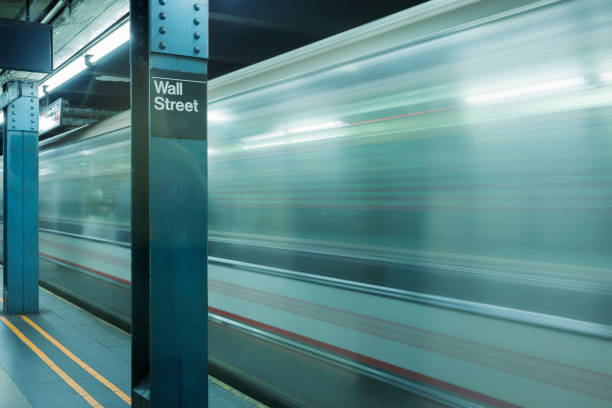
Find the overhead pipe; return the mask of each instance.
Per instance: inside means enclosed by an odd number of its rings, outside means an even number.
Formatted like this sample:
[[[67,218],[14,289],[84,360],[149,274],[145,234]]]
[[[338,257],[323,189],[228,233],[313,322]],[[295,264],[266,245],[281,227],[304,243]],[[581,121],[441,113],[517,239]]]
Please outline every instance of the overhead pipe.
[[[42,24],[46,24],[54,19],[61,10],[66,6],[68,2],[65,0],[58,0],[58,1],[54,6],[49,12],[41,21]]]

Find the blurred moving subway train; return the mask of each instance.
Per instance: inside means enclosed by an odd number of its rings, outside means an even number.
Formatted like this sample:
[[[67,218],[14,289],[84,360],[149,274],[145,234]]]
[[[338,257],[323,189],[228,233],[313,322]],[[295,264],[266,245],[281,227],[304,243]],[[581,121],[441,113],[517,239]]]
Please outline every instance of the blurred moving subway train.
[[[209,82],[209,362],[214,374],[274,406],[325,407],[479,407],[611,407],[612,395],[612,2],[608,0],[481,1],[460,0],[430,2]],[[40,143],[40,284],[86,307],[119,326],[130,329],[130,117],[128,112]]]

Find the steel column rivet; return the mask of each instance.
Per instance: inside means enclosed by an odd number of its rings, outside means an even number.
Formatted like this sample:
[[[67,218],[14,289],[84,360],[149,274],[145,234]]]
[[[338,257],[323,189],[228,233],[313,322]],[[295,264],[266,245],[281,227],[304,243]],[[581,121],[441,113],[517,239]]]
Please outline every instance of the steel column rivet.
[[[194,34],[193,35],[195,39],[200,39],[201,35],[199,32],[194,32]]]
[[[200,9],[200,5],[197,3],[194,4],[194,9],[197,11],[201,10]]]
[[[193,22],[195,25],[199,25],[200,23],[200,22],[199,18],[194,18]]]
[[[159,15],[159,19],[164,20],[166,19],[166,14],[164,12],[160,12]]]
[[[162,34],[165,34],[166,32],[166,28],[162,26],[162,27],[159,28],[159,32]]]
[[[198,54],[200,52],[200,48],[199,46],[195,46],[193,50],[194,50],[194,53]]]
[[[166,42],[163,42],[163,41],[159,43],[159,48],[161,49],[165,49],[166,47]]]
[[[161,5],[165,5],[166,4],[166,0],[159,0],[159,2]]]

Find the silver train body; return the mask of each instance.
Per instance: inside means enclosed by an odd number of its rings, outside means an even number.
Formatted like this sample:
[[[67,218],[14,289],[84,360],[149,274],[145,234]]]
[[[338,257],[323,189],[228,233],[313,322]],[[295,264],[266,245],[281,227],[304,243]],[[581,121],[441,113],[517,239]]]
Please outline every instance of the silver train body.
[[[609,407],[612,403],[612,21],[612,3],[606,0],[544,1],[434,1],[210,82],[209,129],[209,319],[211,368],[277,406],[384,406]],[[98,124],[42,143],[40,157],[40,220],[41,282],[125,327],[129,322],[130,246],[130,120],[127,112]]]

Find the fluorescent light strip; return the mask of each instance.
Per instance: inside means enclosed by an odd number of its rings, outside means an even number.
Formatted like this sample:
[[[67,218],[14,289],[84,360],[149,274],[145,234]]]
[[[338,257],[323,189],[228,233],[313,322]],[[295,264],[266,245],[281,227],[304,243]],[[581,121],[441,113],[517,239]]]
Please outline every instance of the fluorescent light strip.
[[[98,61],[122,45],[129,41],[130,37],[130,26],[129,22],[126,22],[101,40],[85,52],[91,56],[90,60],[93,64]]]
[[[43,97],[45,94],[44,88],[48,94],[87,68],[84,55],[91,55],[90,62],[96,62],[130,40],[130,27],[129,22],[125,22],[115,30],[95,44],[86,50],[74,60],[50,76],[43,82],[39,85],[39,97]]]
[[[84,57],[81,56],[76,59],[58,71],[49,78],[42,83],[39,87],[39,97],[44,96],[44,88],[46,87],[47,94],[48,93],[69,80],[87,68]]]
[[[476,104],[509,99],[521,96],[531,95],[544,92],[579,86],[585,83],[584,77],[576,77],[568,79],[531,85],[517,88],[513,88],[489,93],[471,96],[466,98],[466,102]]]
[[[2,111],[0,111],[0,123],[1,125],[4,121],[4,115]]]

